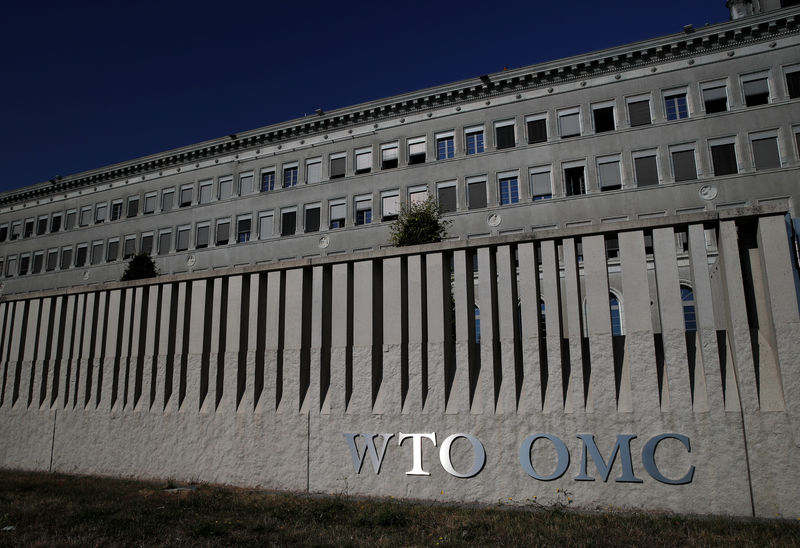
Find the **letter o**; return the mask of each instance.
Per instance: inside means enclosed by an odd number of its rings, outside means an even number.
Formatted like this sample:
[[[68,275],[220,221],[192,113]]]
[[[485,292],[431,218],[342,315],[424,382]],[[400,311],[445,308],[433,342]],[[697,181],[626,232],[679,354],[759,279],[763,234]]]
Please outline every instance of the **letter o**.
[[[520,464],[529,476],[542,481],[551,481],[560,478],[566,471],[569,465],[570,459],[569,453],[567,447],[561,439],[551,434],[536,434],[525,439],[520,448],[519,454]],[[557,453],[557,464],[556,469],[550,476],[542,476],[536,472],[531,461],[531,452],[534,442],[541,438],[548,439],[553,445]]]
[[[446,438],[442,443],[440,450],[440,461],[443,468],[450,474],[459,478],[469,478],[475,476],[483,469],[486,460],[485,449],[479,440],[475,437],[469,434],[463,433],[456,433]],[[464,438],[470,441],[472,445],[474,456],[473,466],[467,473],[463,474],[456,471],[452,464],[450,455],[451,445],[458,438]]]

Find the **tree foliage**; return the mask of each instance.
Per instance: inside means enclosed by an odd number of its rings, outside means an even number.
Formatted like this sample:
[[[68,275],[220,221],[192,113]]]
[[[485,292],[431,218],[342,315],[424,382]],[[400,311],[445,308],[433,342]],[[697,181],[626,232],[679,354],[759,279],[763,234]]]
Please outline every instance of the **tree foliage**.
[[[397,247],[440,242],[447,236],[447,230],[452,221],[442,220],[442,213],[438,202],[429,196],[424,202],[403,204],[397,219],[391,224],[391,243]]]
[[[139,253],[131,258],[122,276],[121,281],[126,281],[144,279],[158,276],[158,271],[150,255],[146,253]]]

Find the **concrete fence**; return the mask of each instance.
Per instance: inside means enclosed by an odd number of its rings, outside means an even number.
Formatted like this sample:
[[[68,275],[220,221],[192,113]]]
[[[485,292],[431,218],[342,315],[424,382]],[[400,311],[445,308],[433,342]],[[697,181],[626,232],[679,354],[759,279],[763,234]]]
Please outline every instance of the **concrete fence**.
[[[8,297],[0,301],[0,465],[8,468],[216,482],[292,490],[465,501],[554,502],[568,495],[576,506],[663,509],[683,512],[795,517],[800,513],[800,348],[797,271],[782,212],[761,207],[574,228],[282,263]]]

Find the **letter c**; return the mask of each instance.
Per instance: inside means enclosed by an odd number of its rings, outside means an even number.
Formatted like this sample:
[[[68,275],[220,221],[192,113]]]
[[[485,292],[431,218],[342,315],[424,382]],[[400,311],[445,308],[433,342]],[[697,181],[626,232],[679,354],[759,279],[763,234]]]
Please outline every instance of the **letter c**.
[[[691,453],[690,442],[688,437],[680,434],[672,433],[666,433],[651,438],[644,446],[642,452],[642,463],[649,475],[660,482],[671,485],[681,485],[691,483],[695,469],[694,465],[690,466],[689,470],[683,477],[676,480],[672,480],[664,476],[659,470],[655,462],[655,452],[658,445],[662,440],[669,438],[676,439],[682,443],[688,453]]]

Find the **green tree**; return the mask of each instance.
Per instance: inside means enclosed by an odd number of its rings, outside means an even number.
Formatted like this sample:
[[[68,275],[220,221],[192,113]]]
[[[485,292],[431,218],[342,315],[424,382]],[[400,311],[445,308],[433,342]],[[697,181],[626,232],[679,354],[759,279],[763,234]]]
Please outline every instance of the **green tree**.
[[[144,279],[158,276],[158,271],[150,255],[146,253],[139,253],[131,258],[122,276],[121,281]]]
[[[391,243],[397,247],[440,242],[446,237],[448,228],[452,222],[442,219],[442,213],[438,202],[429,196],[424,202],[403,204],[397,219],[391,224]]]

